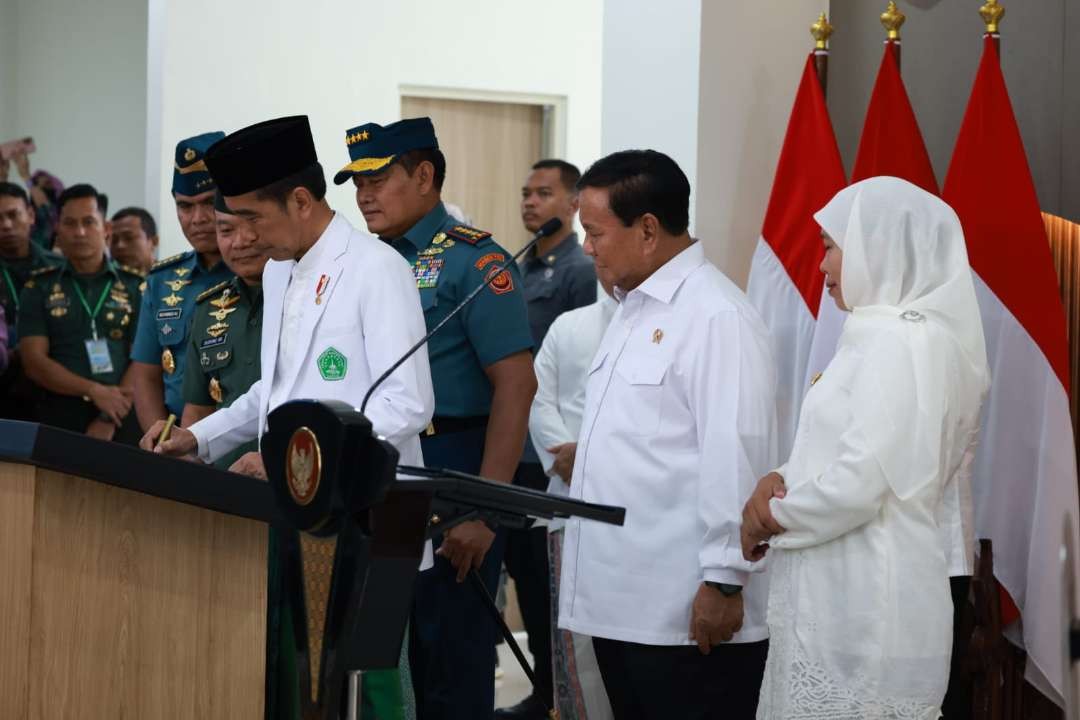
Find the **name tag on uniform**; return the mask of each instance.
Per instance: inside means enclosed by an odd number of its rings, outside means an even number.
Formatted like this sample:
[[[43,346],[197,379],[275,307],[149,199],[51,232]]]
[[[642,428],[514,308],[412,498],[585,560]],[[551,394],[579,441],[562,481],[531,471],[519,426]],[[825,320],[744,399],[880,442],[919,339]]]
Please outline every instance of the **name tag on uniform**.
[[[85,343],[92,375],[113,373],[114,369],[111,359],[107,342],[103,339],[86,339]]]

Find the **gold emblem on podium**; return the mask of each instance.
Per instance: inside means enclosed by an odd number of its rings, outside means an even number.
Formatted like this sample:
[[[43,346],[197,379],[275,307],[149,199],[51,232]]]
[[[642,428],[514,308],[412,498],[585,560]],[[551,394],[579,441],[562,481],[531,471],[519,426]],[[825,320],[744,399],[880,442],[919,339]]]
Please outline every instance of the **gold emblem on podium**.
[[[170,348],[166,348],[163,352],[161,358],[162,369],[168,374],[173,374],[176,369],[175,358]]]
[[[316,436],[308,427],[301,427],[294,432],[287,448],[285,468],[287,484],[292,499],[300,506],[306,506],[311,502],[317,493],[321,477],[321,450]]]

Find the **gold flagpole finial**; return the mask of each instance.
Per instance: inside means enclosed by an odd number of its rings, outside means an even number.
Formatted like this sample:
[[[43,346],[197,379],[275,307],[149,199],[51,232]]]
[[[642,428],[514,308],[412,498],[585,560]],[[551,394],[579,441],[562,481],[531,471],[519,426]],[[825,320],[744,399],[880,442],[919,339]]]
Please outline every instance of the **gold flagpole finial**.
[[[822,12],[820,16],[816,22],[810,26],[810,32],[816,42],[816,48],[820,50],[825,50],[830,37],[834,33],[834,28],[828,21],[826,13]]]
[[[906,17],[898,8],[894,0],[890,0],[885,12],[881,14],[880,19],[883,26],[886,30],[888,39],[897,41],[900,37],[900,28],[906,22]]]
[[[979,9],[979,13],[986,27],[987,33],[994,34],[998,32],[1000,22],[1005,14],[1005,8],[998,3],[998,0],[989,0]]]

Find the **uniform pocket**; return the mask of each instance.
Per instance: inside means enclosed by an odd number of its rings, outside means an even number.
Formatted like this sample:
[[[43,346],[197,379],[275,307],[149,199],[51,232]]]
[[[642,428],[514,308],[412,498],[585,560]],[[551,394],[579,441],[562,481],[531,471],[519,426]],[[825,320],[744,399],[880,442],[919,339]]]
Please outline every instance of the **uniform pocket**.
[[[628,357],[625,353],[619,359],[614,371],[622,381],[621,393],[625,393],[625,402],[623,406],[633,417],[633,434],[646,436],[656,434],[662,417],[664,389],[663,382],[670,365],[670,359],[664,356]]]

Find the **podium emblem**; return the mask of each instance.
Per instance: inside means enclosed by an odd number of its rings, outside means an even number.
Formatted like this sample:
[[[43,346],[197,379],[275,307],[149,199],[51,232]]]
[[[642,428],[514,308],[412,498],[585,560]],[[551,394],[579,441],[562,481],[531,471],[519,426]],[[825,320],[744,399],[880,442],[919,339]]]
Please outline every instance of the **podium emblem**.
[[[292,435],[287,450],[285,467],[288,490],[294,502],[301,506],[306,506],[312,501],[318,491],[321,475],[321,451],[316,435],[306,426],[297,429]]]

